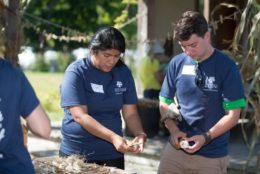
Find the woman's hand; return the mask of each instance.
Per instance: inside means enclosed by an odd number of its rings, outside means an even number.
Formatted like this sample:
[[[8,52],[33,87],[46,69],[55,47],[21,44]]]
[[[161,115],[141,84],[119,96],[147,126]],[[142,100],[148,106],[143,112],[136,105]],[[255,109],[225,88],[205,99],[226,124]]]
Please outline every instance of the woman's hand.
[[[126,139],[125,139],[118,135],[114,135],[112,139],[112,143],[116,149],[118,151],[122,153],[124,153],[128,152],[129,145],[127,144],[129,144]]]
[[[134,153],[137,154],[143,152],[144,148],[144,145],[146,141],[147,137],[148,136],[144,133],[137,135],[128,145],[128,152]]]

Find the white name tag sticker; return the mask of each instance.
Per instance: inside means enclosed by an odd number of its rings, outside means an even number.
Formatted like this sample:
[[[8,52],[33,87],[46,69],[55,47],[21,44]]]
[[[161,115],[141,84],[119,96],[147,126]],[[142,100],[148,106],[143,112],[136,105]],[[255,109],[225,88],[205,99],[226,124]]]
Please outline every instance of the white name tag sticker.
[[[193,65],[184,65],[182,70],[182,74],[187,75],[195,75],[195,66]]]
[[[97,93],[104,93],[103,86],[104,85],[100,85],[91,83],[92,90]]]

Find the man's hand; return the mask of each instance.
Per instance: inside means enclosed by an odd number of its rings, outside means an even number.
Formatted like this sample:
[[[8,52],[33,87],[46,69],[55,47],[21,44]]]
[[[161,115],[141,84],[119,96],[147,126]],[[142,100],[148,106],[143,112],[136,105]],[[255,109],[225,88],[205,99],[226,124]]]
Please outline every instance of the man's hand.
[[[176,148],[178,149],[180,148],[179,141],[180,140],[186,137],[186,133],[183,132],[178,129],[174,129],[176,130],[170,130],[171,135],[170,139],[170,143]]]
[[[205,143],[205,139],[203,135],[196,135],[194,136],[193,136],[189,138],[187,138],[187,140],[189,143],[190,145],[192,142],[192,145],[187,147],[188,148],[184,148],[184,150],[188,153],[194,153],[200,149]]]

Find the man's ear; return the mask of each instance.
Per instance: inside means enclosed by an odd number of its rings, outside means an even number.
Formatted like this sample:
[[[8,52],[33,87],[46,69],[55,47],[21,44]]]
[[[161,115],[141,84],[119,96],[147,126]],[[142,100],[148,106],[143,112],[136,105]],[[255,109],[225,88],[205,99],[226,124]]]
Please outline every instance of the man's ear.
[[[207,31],[204,36],[204,39],[208,41],[210,44],[211,40],[211,35],[209,31]]]

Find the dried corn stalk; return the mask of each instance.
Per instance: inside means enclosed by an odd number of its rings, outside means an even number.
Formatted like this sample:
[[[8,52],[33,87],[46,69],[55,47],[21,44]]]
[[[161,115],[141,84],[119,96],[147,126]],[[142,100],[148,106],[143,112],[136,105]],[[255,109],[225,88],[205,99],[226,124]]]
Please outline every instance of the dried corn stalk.
[[[238,9],[230,16],[236,17],[232,20],[239,20],[239,23],[236,29],[234,37],[231,45],[229,49],[225,51],[238,63],[245,87],[245,93],[247,101],[247,107],[243,111],[242,115],[250,120],[255,122],[256,128],[259,135],[260,133],[260,34],[260,1],[254,0],[248,0],[248,3],[246,7],[243,11],[240,19],[236,16],[242,11],[238,7],[233,4],[221,3],[221,5],[226,7]],[[214,30],[214,31],[218,29],[217,26],[218,21],[210,21],[210,23]],[[222,19],[230,19],[230,17],[225,17]],[[212,10],[213,13],[216,10]],[[220,8],[219,6],[215,8]]]
[[[260,0],[249,0],[245,9],[244,9],[237,27],[235,33],[230,49],[225,51],[232,57],[233,57],[238,64],[240,68],[240,72],[242,76],[245,87],[245,94],[247,101],[247,106],[243,110],[242,114],[242,118],[246,118],[250,120],[250,122],[255,123],[255,128],[251,136],[252,137],[251,142],[247,136],[247,131],[242,123],[243,136],[248,147],[249,151],[247,162],[244,167],[246,168],[252,158],[255,146],[258,140],[260,133],[260,33]],[[216,24],[216,21],[211,23]]]
[[[232,50],[235,57],[241,57],[244,59],[239,59],[240,69],[246,89],[246,95],[248,106],[244,112],[245,115],[249,114],[255,121],[256,126],[258,134],[260,133],[260,34],[259,36],[260,30],[260,6],[259,1],[255,0],[249,0],[247,5],[242,14],[240,23],[238,25],[232,45]]]

